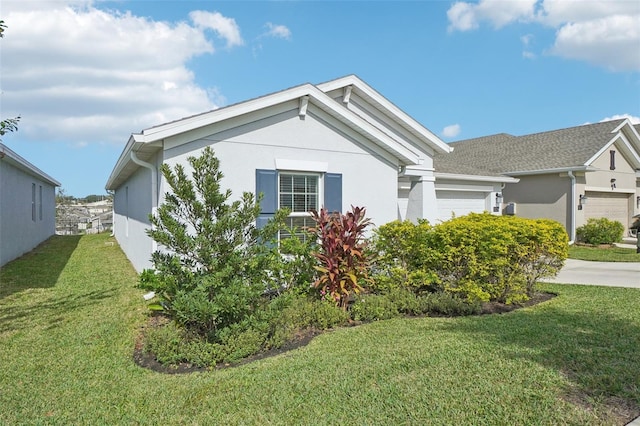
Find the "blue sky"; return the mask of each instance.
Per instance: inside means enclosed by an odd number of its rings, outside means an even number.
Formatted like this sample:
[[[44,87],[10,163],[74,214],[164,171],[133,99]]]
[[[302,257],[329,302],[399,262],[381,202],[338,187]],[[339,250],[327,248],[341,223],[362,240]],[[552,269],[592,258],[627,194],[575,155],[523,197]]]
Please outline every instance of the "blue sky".
[[[155,125],[306,83],[319,83],[354,73],[446,142],[504,132],[519,135],[574,126],[624,116],[640,124],[640,3],[636,0],[610,1],[538,0],[422,1],[169,1],[3,0],[1,16],[8,28],[1,42],[1,118],[22,116],[18,132],[5,135],[1,142],[59,181],[67,194],[79,197],[104,193],[105,183],[130,134]]]

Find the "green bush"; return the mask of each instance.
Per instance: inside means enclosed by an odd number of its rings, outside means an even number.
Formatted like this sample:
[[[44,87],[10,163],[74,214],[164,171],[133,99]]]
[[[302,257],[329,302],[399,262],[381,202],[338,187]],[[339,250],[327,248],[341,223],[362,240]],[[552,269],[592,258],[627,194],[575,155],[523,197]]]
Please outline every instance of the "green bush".
[[[145,351],[154,354],[159,362],[166,364],[188,363],[199,366],[213,366],[221,362],[233,362],[265,350],[279,348],[311,329],[323,330],[346,324],[349,314],[331,302],[314,299],[291,290],[275,298],[268,303],[262,303],[252,313],[224,328],[218,330],[215,337],[216,342],[212,342],[200,334],[181,326],[173,321],[161,327],[150,328],[145,333]]]
[[[434,293],[429,293],[417,296],[418,305],[422,314],[433,315],[456,316],[462,316],[479,314],[481,310],[481,304],[477,302],[471,302],[462,299],[452,294],[444,292],[438,292]]]
[[[210,147],[206,147],[200,157],[189,157],[188,162],[192,170],[190,176],[180,163],[172,169],[165,163],[160,168],[170,190],[165,195],[164,201],[150,218],[152,226],[146,233],[164,249],[152,253],[153,270],[144,271],[139,282],[142,288],[155,291],[160,301],[152,306],[163,310],[182,326],[214,343],[221,342],[217,333],[250,315],[258,305],[261,295],[283,285],[281,278],[289,278],[299,261],[292,266],[286,262],[278,251],[277,244],[270,244],[284,223],[287,211],[278,211],[273,219],[259,230],[255,225],[260,212],[259,198],[248,192],[243,193],[238,201],[230,201],[231,191],[221,189],[222,174],[219,161]]]
[[[361,295],[357,296],[354,302],[350,307],[350,314],[354,321],[370,321],[383,320],[397,317],[400,315],[396,306],[389,298],[387,295],[367,294],[369,295]]]
[[[429,235],[428,242],[431,252],[428,267],[437,273],[442,290],[457,294],[470,301],[495,301],[507,303],[526,301],[535,291],[535,283],[542,278],[554,276],[562,266],[568,254],[568,237],[563,227],[557,222],[545,219],[534,220],[508,216],[497,216],[486,213],[458,217],[435,226]]]
[[[437,280],[437,276],[427,268],[432,256],[428,243],[429,235],[432,229],[427,220],[419,220],[417,224],[407,221],[393,221],[377,228],[372,239],[372,252],[371,257],[375,260],[373,266],[373,281],[369,288],[376,293],[386,293],[398,288],[407,288],[417,293],[424,291],[433,291],[433,285]]]
[[[224,359],[224,352],[223,348],[220,344],[210,343],[198,335],[189,334],[184,328],[178,327],[175,323],[171,322],[162,326],[149,328],[144,332],[144,351],[155,356],[158,362],[167,365],[176,365],[182,363],[187,363],[201,367],[213,366]]]
[[[606,218],[591,218],[586,222],[588,223],[576,229],[576,234],[578,241],[593,245],[606,244],[610,244],[622,241],[624,230],[624,225],[618,221],[612,221]]]

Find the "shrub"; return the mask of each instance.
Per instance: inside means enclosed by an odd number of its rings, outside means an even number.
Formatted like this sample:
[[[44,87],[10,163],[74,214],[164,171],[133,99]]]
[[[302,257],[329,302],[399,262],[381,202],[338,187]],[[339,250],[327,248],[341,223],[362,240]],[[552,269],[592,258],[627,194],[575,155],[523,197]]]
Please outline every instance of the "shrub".
[[[426,220],[419,220],[417,224],[407,221],[394,221],[381,226],[376,230],[373,239],[374,274],[372,288],[376,293],[385,293],[397,288],[408,288],[416,292],[431,290],[432,285],[437,281],[437,276],[431,271],[426,268],[432,255],[428,240],[432,228]]]
[[[214,343],[210,343],[201,337],[189,333],[183,328],[178,327],[175,323],[169,323],[159,327],[150,328],[145,331],[144,348],[145,352],[154,355],[158,362],[168,365],[176,365],[184,362],[201,367],[212,366],[221,361],[224,357],[223,347],[219,344]]]
[[[462,316],[479,314],[481,310],[481,305],[477,302],[470,302],[462,299],[452,294],[444,292],[436,292],[421,295],[417,297],[419,308],[422,314],[452,316]]]
[[[260,296],[273,284],[273,269],[277,269],[280,257],[276,244],[270,244],[284,222],[287,211],[278,211],[274,219],[260,230],[255,225],[260,211],[259,200],[246,191],[239,200],[230,202],[231,192],[222,190],[220,183],[223,175],[219,168],[219,161],[210,147],[206,147],[200,157],[189,157],[188,162],[193,170],[190,178],[180,163],[172,169],[166,164],[162,164],[161,171],[171,191],[165,194],[165,201],[150,218],[152,226],[146,233],[164,248],[151,254],[154,270],[145,271],[141,276],[140,286],[156,292],[161,301],[154,307],[163,309],[181,325],[215,343],[217,332],[241,320],[252,312],[258,304]]]
[[[535,220],[506,216],[496,216],[486,213],[459,217],[437,225],[429,236],[429,243],[432,250],[431,265],[438,275],[443,290],[459,294],[471,301],[497,301],[507,303],[525,301],[533,294],[535,283],[541,278],[555,275],[562,266],[568,254],[568,239],[563,227],[557,222],[544,219]]]
[[[361,291],[363,282],[368,280],[368,271],[369,265],[365,254],[364,231],[370,223],[369,219],[365,217],[366,209],[352,206],[352,210],[343,215],[338,213],[329,213],[324,208],[319,212],[313,211],[312,216],[316,225],[308,230],[315,235],[319,242],[318,251],[313,253],[322,265],[315,268],[321,273],[314,283],[324,297],[332,300],[345,311],[350,295]]]
[[[585,243],[594,245],[605,244],[610,244],[622,241],[624,230],[624,225],[618,221],[612,221],[606,218],[591,218],[586,222],[588,223],[576,229],[576,235],[578,240]]]
[[[350,308],[351,317],[356,321],[370,321],[390,319],[399,316],[398,310],[395,304],[391,301],[387,295],[367,294],[369,295],[364,295],[358,296]]]

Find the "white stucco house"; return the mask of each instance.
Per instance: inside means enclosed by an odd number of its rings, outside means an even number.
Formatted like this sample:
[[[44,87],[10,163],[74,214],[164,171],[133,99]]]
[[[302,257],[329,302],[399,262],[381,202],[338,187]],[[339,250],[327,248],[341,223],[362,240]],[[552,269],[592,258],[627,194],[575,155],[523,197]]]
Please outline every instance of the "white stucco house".
[[[178,163],[188,166],[186,158],[200,154],[204,147],[211,146],[220,160],[224,178],[222,184],[238,198],[244,190],[263,194],[261,221],[266,220],[280,207],[289,207],[293,212],[289,220],[295,225],[306,225],[309,210],[324,207],[333,211],[346,211],[352,205],[365,207],[375,226],[395,220],[425,218],[432,222],[473,211],[493,211],[495,195],[504,183],[515,179],[503,176],[468,176],[449,173],[438,176],[433,169],[433,155],[449,153],[452,149],[435,135],[356,76],[351,75],[317,85],[305,84],[247,101],[147,129],[131,135],[106,184],[106,189],[114,192],[114,233],[123,250],[138,271],[150,267],[150,255],[157,248],[145,232],[150,226],[148,215],[156,209],[168,189],[158,169],[163,162],[172,167]],[[438,208],[438,193],[448,204]],[[465,203],[463,199],[471,196],[474,201]]]
[[[61,186],[59,182],[20,156],[5,145],[0,142],[0,266],[1,266],[31,250],[55,233],[55,188]]]

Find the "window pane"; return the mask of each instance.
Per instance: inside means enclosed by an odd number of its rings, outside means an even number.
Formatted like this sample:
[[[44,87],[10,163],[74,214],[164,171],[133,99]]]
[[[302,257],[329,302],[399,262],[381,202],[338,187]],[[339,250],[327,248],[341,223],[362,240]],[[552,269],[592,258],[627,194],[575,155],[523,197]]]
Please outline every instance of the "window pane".
[[[317,196],[316,194],[310,195],[307,195],[307,211],[313,210],[317,210],[318,209],[317,204]]]
[[[309,210],[306,208],[305,195],[303,194],[294,194],[294,200],[292,212],[306,212]]]
[[[291,193],[293,189],[293,177],[290,175],[281,175],[280,180],[280,192],[282,192]]]
[[[280,196],[280,207],[283,208],[293,209],[293,197],[291,193],[287,194],[281,193]]]
[[[307,180],[307,186],[306,191],[309,193],[317,193],[318,180],[317,177],[313,177],[309,176]]]
[[[293,178],[293,188],[294,192],[299,193],[303,193],[305,192],[306,182],[306,176],[299,175],[295,175]]]

